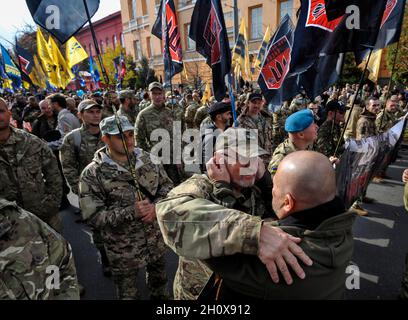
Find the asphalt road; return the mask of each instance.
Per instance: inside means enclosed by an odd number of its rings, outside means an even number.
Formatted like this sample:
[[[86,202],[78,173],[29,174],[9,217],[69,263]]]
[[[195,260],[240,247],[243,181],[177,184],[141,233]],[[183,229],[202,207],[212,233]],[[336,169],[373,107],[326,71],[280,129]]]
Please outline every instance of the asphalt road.
[[[354,289],[348,289],[346,293],[347,299],[354,300],[396,299],[400,289],[405,256],[408,252],[408,216],[403,207],[403,185],[401,178],[403,170],[408,167],[408,150],[401,150],[400,154],[402,158],[388,168],[387,175],[391,178],[386,180],[381,184],[371,184],[366,195],[377,200],[374,204],[363,205],[369,212],[369,216],[357,218],[354,227],[355,246],[352,264],[358,267],[349,272],[353,277],[350,281]],[[71,212],[63,212],[64,228],[64,236],[70,242],[73,249],[80,283],[84,286],[86,291],[82,299],[87,300],[103,300],[115,298],[114,287],[111,279],[103,276],[99,256],[92,243],[92,239],[88,228],[82,224],[75,222],[80,218]],[[178,262],[177,256],[169,250],[166,257],[167,263],[167,272],[169,279],[169,292],[172,292],[172,283]],[[139,273],[138,282],[142,290],[142,297],[148,300],[149,294],[144,283],[144,269]],[[78,201],[75,197],[71,195],[70,200],[74,204]],[[357,270],[359,271],[359,278],[354,277]]]

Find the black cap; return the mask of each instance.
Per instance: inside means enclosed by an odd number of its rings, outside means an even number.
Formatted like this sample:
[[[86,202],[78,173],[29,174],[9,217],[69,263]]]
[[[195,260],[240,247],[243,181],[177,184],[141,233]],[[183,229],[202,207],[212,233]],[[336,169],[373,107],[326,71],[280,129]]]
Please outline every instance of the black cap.
[[[213,116],[224,113],[230,111],[232,111],[232,105],[229,103],[221,102],[217,102],[209,108],[209,113],[212,117]]]
[[[326,110],[329,112],[330,111],[336,111],[344,114],[345,110],[344,106],[337,101],[333,100],[332,100],[328,102],[326,106]]]
[[[258,93],[251,93],[248,97],[248,101],[251,101],[259,99],[262,100],[263,98],[262,94]]]

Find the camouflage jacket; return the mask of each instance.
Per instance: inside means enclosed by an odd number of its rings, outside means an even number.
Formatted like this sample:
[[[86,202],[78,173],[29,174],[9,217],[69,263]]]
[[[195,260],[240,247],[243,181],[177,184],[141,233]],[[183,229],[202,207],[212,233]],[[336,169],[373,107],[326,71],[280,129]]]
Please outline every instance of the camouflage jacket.
[[[364,109],[359,106],[355,105],[353,109],[353,111],[350,116],[350,110],[352,109],[347,110],[347,111],[345,115],[346,122],[349,117],[350,117],[351,117],[348,123],[347,127],[345,131],[344,138],[345,140],[350,139],[355,139],[356,137],[356,133],[357,123],[360,116]]]
[[[333,128],[333,121],[329,120],[326,120],[319,129],[318,133],[318,137],[316,143],[316,151],[317,151],[329,157],[333,156],[341,135],[341,128],[339,124],[335,123]],[[338,151],[338,155],[342,154],[344,145],[344,141],[342,141]]]
[[[385,110],[383,110],[377,115],[375,123],[379,133],[383,133],[387,131],[392,128],[397,121],[396,114]]]
[[[142,100],[139,105],[139,112],[143,111],[145,109],[151,105],[151,101],[149,100]]]
[[[285,124],[286,120],[289,115],[289,111],[285,109],[283,107],[278,111],[273,113],[273,125],[272,129],[273,145],[277,146],[281,143],[286,139],[288,135],[286,131],[285,130]]]
[[[273,134],[273,119],[268,115],[265,116],[262,114],[259,115],[258,119],[255,119],[246,114],[242,114],[238,119],[239,126],[243,128],[257,130],[258,134],[258,145],[262,148],[269,153],[261,157],[265,164],[267,167],[272,157],[273,151],[277,145],[274,145]]]
[[[192,102],[187,108],[185,114],[185,120],[187,128],[195,128],[195,123],[194,121],[197,110],[201,107],[196,102]]]
[[[131,174],[127,168],[115,162],[108,156],[106,148],[96,152],[93,162],[85,168],[80,178],[80,203],[83,219],[93,227],[100,231],[112,269],[115,274],[130,271],[145,266],[147,261],[155,261],[165,253],[165,246],[156,221],[152,224],[145,224],[135,214],[136,188]],[[143,194],[152,202],[156,202],[164,198],[173,186],[162,166],[153,164],[148,153],[136,148],[132,159],[135,163],[137,180]]]
[[[79,300],[79,291],[75,266],[70,245],[57,233],[45,223],[27,211],[8,201],[0,198],[0,300]],[[53,288],[47,284],[57,284],[58,282],[50,280],[58,280],[60,288]]]
[[[152,104],[147,108],[140,112],[137,118],[135,126],[135,135],[137,146],[147,152],[150,152],[153,147],[156,143],[150,139],[153,131],[157,129],[162,129],[167,130],[170,136],[170,142],[172,145],[173,121],[171,111],[163,105],[164,106],[157,106]]]
[[[139,109],[137,105],[133,110],[127,111],[124,110],[122,105],[120,107],[117,113],[120,116],[126,116],[131,124],[134,125],[136,121],[139,111]]]
[[[60,158],[64,175],[74,194],[78,194],[79,177],[86,166],[92,162],[95,152],[103,147],[104,145],[100,138],[102,137],[91,135],[84,124],[82,127],[68,134],[65,138],[62,146],[60,150]],[[75,144],[79,142],[79,146]]]
[[[41,219],[50,224],[53,219],[57,216],[62,196],[62,179],[55,156],[45,143],[37,137],[18,129],[11,128],[12,132],[10,137],[5,144],[0,144],[0,195],[4,198],[10,201],[16,201],[18,205],[37,216]]]
[[[103,105],[102,112],[102,119],[106,119],[105,118],[113,116],[114,114],[112,106],[108,105]]]
[[[277,147],[274,152],[272,158],[271,162],[269,163],[268,170],[271,174],[273,176],[277,171],[278,167],[280,163],[284,158],[284,157],[293,152],[300,151],[293,143],[290,139],[287,139]]]
[[[356,128],[356,140],[360,140],[366,138],[377,135],[378,133],[377,128],[375,123],[376,119],[376,116],[366,111],[361,114],[361,115],[357,123]]]
[[[244,194],[235,195],[229,184],[211,181],[206,175],[195,175],[171,191],[166,199],[157,204],[157,217],[166,244],[180,256],[179,265],[174,283],[175,299],[196,299],[208,280],[211,272],[200,260],[240,253],[244,253],[257,256],[258,250],[258,243],[261,225],[261,216],[265,213],[265,209],[260,191],[256,186],[246,190]]]
[[[171,112],[172,117],[174,121],[178,121],[181,123],[181,127],[183,130],[185,122],[184,117],[184,109],[178,103],[176,104],[166,103],[166,108],[168,108]]]
[[[203,105],[205,106],[200,107],[197,111],[194,118],[194,124],[196,128],[200,128],[201,124],[206,117],[209,116],[208,110],[208,106],[207,105]]]

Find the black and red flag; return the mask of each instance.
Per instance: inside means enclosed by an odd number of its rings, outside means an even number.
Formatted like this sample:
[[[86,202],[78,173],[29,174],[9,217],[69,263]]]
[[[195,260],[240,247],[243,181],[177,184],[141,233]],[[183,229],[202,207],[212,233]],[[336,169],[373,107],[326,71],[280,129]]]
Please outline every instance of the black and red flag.
[[[288,14],[282,20],[280,25],[271,39],[266,51],[265,57],[262,64],[258,80],[259,85],[267,102],[275,106],[279,106],[284,101],[293,97],[298,92],[297,87],[295,84],[297,77],[288,77],[292,53],[292,49],[294,36],[294,26]],[[295,88],[292,92],[291,88]]]
[[[34,66],[34,59],[31,53],[26,50],[20,46],[16,43],[15,50],[16,56],[18,60],[18,64],[17,65],[21,73],[22,80],[31,84],[33,84],[31,78],[30,80],[30,75]]]
[[[231,51],[221,3],[220,0],[198,0],[195,6],[191,22],[189,37],[196,42],[196,50],[206,58],[206,63],[212,68],[213,82],[213,89],[214,95],[217,101],[222,101],[226,94],[225,77],[231,72]]]
[[[162,0],[160,6],[158,13],[158,16],[152,30],[152,34],[154,35],[163,41],[163,49],[165,76],[166,85],[170,83],[172,78],[183,70],[182,47],[181,48],[180,32],[178,26],[178,21],[175,6],[173,0]]]

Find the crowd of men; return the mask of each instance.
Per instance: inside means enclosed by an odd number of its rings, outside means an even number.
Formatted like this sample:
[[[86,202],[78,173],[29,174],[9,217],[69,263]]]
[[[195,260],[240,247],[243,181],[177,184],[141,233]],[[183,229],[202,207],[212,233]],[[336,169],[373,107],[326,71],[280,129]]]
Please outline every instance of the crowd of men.
[[[146,266],[147,284],[152,299],[222,300],[245,299],[342,299],[345,291],[345,270],[352,256],[352,226],[356,213],[362,216],[369,214],[360,204],[374,201],[364,194],[348,209],[336,195],[335,169],[344,149],[344,141],[351,138],[359,140],[385,132],[408,112],[407,93],[396,88],[347,85],[342,88],[333,87],[312,101],[301,94],[279,107],[268,105],[260,92],[246,87],[235,97],[238,119],[234,119],[229,95],[221,102],[203,96],[200,90],[165,91],[161,83],[153,82],[144,90],[105,91],[86,94],[80,98],[75,94],[29,95],[25,94],[5,95],[0,102],[0,299],[80,299],[80,292],[71,247],[61,236],[63,228],[60,211],[70,207],[67,195],[71,192],[79,196],[81,220],[92,228],[94,243],[100,253],[104,276],[112,276],[118,299],[141,299],[135,279],[142,268]],[[168,247],[180,256],[172,294],[168,293],[165,254]],[[57,266],[60,277],[58,287],[48,285],[48,266]],[[182,149],[190,143],[196,148],[193,161],[186,163]],[[174,133],[176,129],[193,132],[189,141]],[[408,298],[408,268],[403,283],[402,297]],[[379,183],[387,176],[385,166],[373,181]],[[157,129],[168,131],[168,138],[157,139]],[[165,148],[158,150],[159,144],[170,147],[166,158]]]

